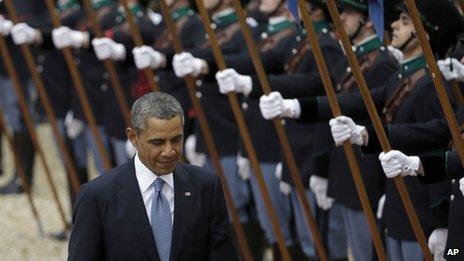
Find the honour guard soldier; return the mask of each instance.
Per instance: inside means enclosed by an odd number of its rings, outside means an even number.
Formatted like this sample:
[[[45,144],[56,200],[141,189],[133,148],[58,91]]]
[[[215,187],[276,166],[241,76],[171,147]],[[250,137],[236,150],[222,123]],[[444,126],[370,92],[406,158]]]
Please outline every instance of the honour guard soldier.
[[[43,28],[47,12],[42,1],[26,2],[28,1],[12,1],[23,23],[13,26],[11,21],[3,19],[3,23],[6,24],[7,30],[1,34],[4,38],[11,30],[11,37],[5,38],[7,45],[13,60],[14,65],[29,107],[32,114],[35,106],[33,97],[36,97],[35,90],[22,54],[18,45],[25,43],[40,43],[40,32],[34,28]],[[12,129],[15,141],[16,148],[19,152],[28,182],[31,185],[33,181],[33,168],[35,151],[30,137],[25,126],[22,114],[19,108],[18,100],[13,87],[13,82],[9,77],[2,62],[0,70],[0,105],[5,113],[4,117]],[[0,188],[0,194],[23,193],[19,176],[16,175],[4,186]],[[26,23],[31,23],[34,27],[28,27]],[[6,10],[1,11],[6,16]],[[1,9],[5,8],[3,3]]]

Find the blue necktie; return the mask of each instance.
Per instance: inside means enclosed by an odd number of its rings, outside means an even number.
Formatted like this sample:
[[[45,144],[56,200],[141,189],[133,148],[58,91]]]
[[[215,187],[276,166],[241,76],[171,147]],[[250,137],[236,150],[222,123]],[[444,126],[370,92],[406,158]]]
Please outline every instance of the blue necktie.
[[[154,190],[154,194],[152,202],[151,215],[151,222],[152,230],[158,252],[161,261],[169,261],[171,242],[172,232],[172,228],[171,213],[168,201],[161,191],[164,183],[164,179],[158,178],[153,183]]]

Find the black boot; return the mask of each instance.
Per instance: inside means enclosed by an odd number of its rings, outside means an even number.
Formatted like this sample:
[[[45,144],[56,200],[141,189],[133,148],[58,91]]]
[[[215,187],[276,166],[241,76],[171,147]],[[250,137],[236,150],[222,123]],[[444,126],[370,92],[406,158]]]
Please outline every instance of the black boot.
[[[312,261],[317,259],[313,259],[306,257],[302,250],[301,246],[298,244],[294,244],[296,245],[288,246],[288,247],[292,261]]]
[[[277,243],[273,243],[275,244],[272,244],[272,251],[273,257],[273,261],[279,261],[283,260],[282,257],[281,252]]]
[[[35,151],[32,142],[31,138],[27,132],[20,132],[18,133],[14,133],[15,143],[17,147],[17,151],[19,152],[21,162],[24,170],[28,185],[32,187],[33,174],[33,170],[35,155]]]
[[[20,178],[15,175],[9,182],[2,187],[0,189],[0,193],[1,195],[14,194],[18,194],[23,193],[23,189],[22,188]]]
[[[2,176],[4,174],[3,169],[3,159],[2,155],[3,157],[2,144],[1,139],[2,135],[1,135],[2,133],[0,132],[0,176]]]
[[[258,223],[241,223],[242,228],[243,228],[248,245],[250,252],[251,250],[252,260],[263,260],[264,250],[265,246],[264,239],[264,235]],[[230,228],[232,239],[236,248],[240,255],[240,260],[245,260],[245,259],[241,252],[236,234],[232,224],[230,224]]]
[[[264,234],[258,222],[250,222],[248,223],[242,224],[248,243],[252,256],[253,260],[263,260],[264,251],[266,246],[266,244]]]
[[[35,155],[35,151],[28,133],[24,132],[18,132],[14,133],[15,145],[16,149],[19,154],[21,163],[23,167],[24,173],[26,177],[26,181],[30,187],[33,179],[33,168]],[[4,187],[0,188],[0,194],[7,194],[22,193],[24,190],[21,185],[22,183],[17,173],[16,173],[14,178],[8,183]]]

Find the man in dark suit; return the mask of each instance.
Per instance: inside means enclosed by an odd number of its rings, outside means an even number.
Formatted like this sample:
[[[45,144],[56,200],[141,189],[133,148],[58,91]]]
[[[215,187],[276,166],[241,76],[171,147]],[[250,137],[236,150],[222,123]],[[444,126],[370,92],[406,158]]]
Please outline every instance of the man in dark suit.
[[[69,260],[230,260],[238,260],[229,233],[229,220],[220,182],[217,177],[199,168],[179,162],[183,148],[183,111],[178,101],[168,94],[160,92],[152,92],[141,97],[133,104],[131,126],[126,131],[129,139],[138,151],[132,160],[82,186],[74,211],[74,225],[69,244]]]

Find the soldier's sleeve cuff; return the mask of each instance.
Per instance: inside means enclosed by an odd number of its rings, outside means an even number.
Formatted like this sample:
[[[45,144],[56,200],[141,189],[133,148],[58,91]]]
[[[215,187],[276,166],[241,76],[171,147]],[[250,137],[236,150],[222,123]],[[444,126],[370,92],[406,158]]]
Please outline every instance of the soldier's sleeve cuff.
[[[324,150],[321,152],[316,154],[313,158],[313,160],[314,174],[320,177],[328,178],[328,171],[330,160],[330,151],[328,150]]]
[[[52,39],[52,31],[48,30],[44,30],[40,33],[42,33],[42,44],[39,46],[43,49],[54,49],[55,47],[55,46]]]
[[[445,173],[446,175],[446,179],[459,179],[463,177],[464,173],[464,169],[458,154],[456,151],[447,151],[445,154],[445,164],[446,169]]]
[[[252,89],[248,97],[256,99],[258,99],[264,94],[262,90],[260,82],[257,76],[258,75],[250,75],[252,82]]]
[[[445,153],[439,152],[441,153],[437,153],[426,155],[420,156],[421,161],[424,172],[424,175],[416,175],[421,183],[426,184],[435,183],[443,181],[446,179],[446,157]]]
[[[317,121],[318,117],[318,111],[319,111],[317,98],[316,98],[310,97],[312,98],[299,98],[297,99],[300,105],[301,111],[300,118],[296,121],[300,122],[309,123],[313,123]]]
[[[383,150],[376,133],[374,128],[373,125],[369,125],[365,126],[368,137],[368,142],[366,146],[361,146],[362,152],[366,154],[378,154],[382,152]],[[383,125],[383,127],[388,137],[388,126]]]

